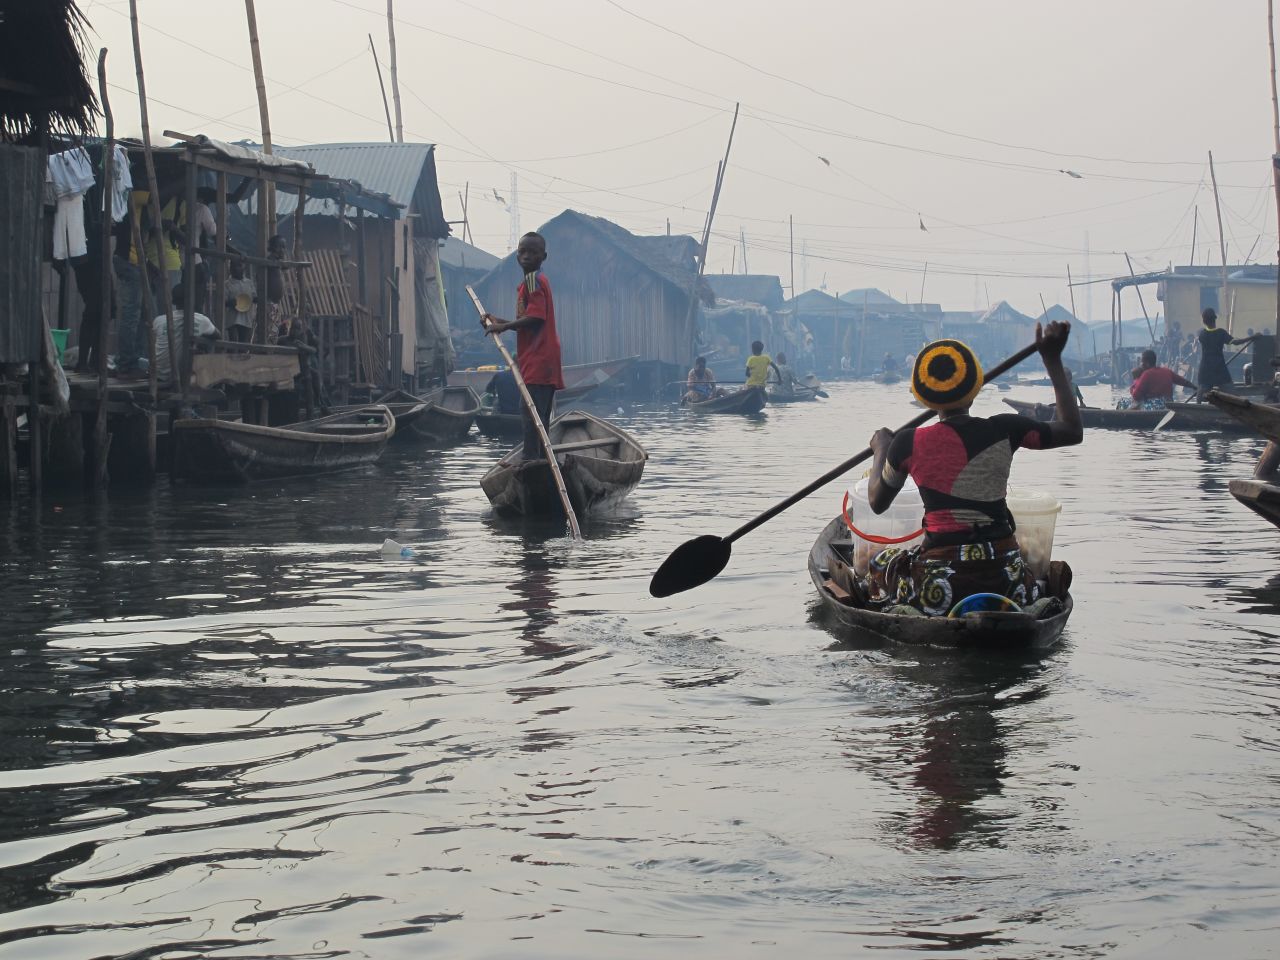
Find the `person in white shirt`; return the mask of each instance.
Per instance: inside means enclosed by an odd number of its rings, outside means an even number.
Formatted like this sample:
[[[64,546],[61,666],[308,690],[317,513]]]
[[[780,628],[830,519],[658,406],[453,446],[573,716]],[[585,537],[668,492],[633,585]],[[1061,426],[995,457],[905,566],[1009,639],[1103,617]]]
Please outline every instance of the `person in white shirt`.
[[[169,341],[167,316],[162,313],[153,320],[157,377],[159,383],[170,383],[174,378]],[[193,315],[193,329],[196,337],[208,340],[216,339],[219,333],[211,320],[206,316],[198,312]],[[185,315],[182,309],[174,308],[174,332],[178,354],[182,354],[185,341],[186,327]],[[182,287],[180,283],[173,291],[173,303],[181,303]]]

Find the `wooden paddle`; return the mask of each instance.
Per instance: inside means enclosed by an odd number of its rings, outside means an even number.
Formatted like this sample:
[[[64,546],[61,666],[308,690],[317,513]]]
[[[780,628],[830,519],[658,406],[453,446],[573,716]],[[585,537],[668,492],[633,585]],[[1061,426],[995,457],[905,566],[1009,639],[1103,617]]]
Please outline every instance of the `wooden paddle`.
[[[501,340],[499,335],[494,335],[493,341],[500,352],[515,380],[528,414],[531,418],[546,456],[569,527],[573,539],[579,540],[583,538],[577,518],[570,501],[553,446],[539,415],[523,378],[511,355]],[[487,313],[480,299],[470,284],[466,286],[466,290],[483,321]]]
[[[650,585],[650,595],[660,598],[686,591],[710,581],[726,567],[731,556],[731,543],[765,523],[872,456],[872,451],[869,446],[856,455],[833,468],[803,488],[741,526],[726,537],[704,535],[685,542],[675,549],[653,575]],[[1037,352],[1037,344],[1030,344],[985,374],[983,383],[987,384]],[[936,411],[928,410],[909,421],[898,432],[923,425],[936,415]]]

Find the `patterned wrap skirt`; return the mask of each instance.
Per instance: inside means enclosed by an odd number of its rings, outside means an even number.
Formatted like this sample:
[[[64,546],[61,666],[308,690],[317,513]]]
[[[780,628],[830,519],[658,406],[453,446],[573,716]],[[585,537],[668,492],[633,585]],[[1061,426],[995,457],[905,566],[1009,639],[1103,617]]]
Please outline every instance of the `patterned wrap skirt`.
[[[1026,566],[1015,538],[1011,536],[998,540],[926,549],[890,547],[872,556],[868,573],[868,594],[872,604],[913,606],[929,616],[944,616],[961,600],[978,593],[994,593],[1011,599],[1021,607],[1041,598],[1041,590],[1031,570]]]

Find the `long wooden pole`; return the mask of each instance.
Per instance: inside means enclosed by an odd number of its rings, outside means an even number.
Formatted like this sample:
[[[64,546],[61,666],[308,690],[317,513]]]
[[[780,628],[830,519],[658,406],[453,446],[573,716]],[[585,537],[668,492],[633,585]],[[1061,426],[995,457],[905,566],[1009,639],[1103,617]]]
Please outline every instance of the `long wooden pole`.
[[[247,22],[255,81],[259,108],[263,153],[269,156],[273,153],[267,96],[266,94],[254,0],[245,0]],[[269,233],[274,234],[276,230],[276,216],[274,183],[263,183],[268,210]]]
[[[99,323],[96,353],[98,380],[98,398],[93,436],[94,455],[93,464],[93,486],[99,490],[105,489],[109,478],[107,465],[110,439],[107,414],[108,394],[108,348],[112,297],[112,274],[111,239],[113,221],[114,139],[114,120],[108,96],[106,73],[107,48],[100,48],[98,63],[99,94],[104,116],[105,136],[103,143],[102,181],[103,193],[103,219],[100,238],[101,246]]]
[[[1212,151],[1208,152],[1211,180],[1213,187],[1219,233],[1222,274],[1222,295],[1220,299],[1220,305],[1223,309],[1227,309],[1228,303],[1228,280],[1227,257],[1219,193],[1217,184]],[[1228,311],[1227,324],[1228,333],[1233,333],[1231,315]]]
[[[582,534],[565,485],[556,457],[556,453],[531,397],[522,375],[499,335],[494,335],[493,340],[512,374],[520,392],[528,414],[532,420],[537,432],[551,471],[561,503],[566,515],[572,537],[576,540],[582,539]],[[468,284],[466,290],[482,319],[488,313],[472,286]]]
[[[1068,289],[1071,306],[1071,312],[1074,320],[1078,320],[1077,308],[1074,296],[1074,287],[1069,262],[1066,267],[1068,283]],[[1081,339],[1077,338],[1077,353],[1078,357],[1083,364],[1084,361],[1084,354]]]
[[[385,86],[383,79],[376,49],[371,32],[368,36],[371,51],[373,56],[386,118],[389,140],[395,143],[395,138]]]
[[[393,0],[387,0],[387,11],[388,33],[390,56],[390,72],[392,91],[392,96],[395,112],[395,142],[404,143],[401,104],[398,83],[397,60],[397,51],[394,21]]]
[[[689,295],[689,306],[687,314],[687,326],[690,332],[691,340],[689,345],[692,350],[693,325],[695,321],[698,303],[698,293],[705,270],[712,226],[732,145],[740,108],[740,104],[736,102],[734,114],[723,160],[719,163],[711,203],[705,223],[702,240],[698,256],[698,268]]]
[[[1152,322],[1147,310],[1140,286],[1137,286],[1136,289],[1141,308],[1142,309],[1153,347],[1156,343],[1156,339]],[[1131,278],[1135,276],[1130,257],[1126,251],[1125,255],[1127,265]]]
[[[1274,150],[1272,159],[1273,181],[1277,207],[1278,237],[1280,237],[1280,99],[1277,94],[1276,49],[1275,45],[1273,0],[1268,0],[1267,12],[1268,22],[1268,34],[1270,61],[1270,78],[1273,108],[1273,138]],[[1277,289],[1276,330],[1280,334],[1280,269],[1277,271]],[[1280,249],[1277,249],[1277,263],[1280,264]]]
[[[163,220],[149,126],[148,102],[146,97],[136,0],[130,0],[130,12],[137,87],[140,105],[140,116],[151,221],[151,232],[158,270],[161,275],[161,301],[165,313],[171,373],[178,373],[178,356],[173,303],[165,264]],[[141,272],[141,282],[146,290],[150,282],[145,246],[147,238],[143,238],[143,245],[138,247],[138,265]],[[153,345],[150,360],[153,397],[156,391],[156,357]],[[176,376],[179,395],[185,402],[186,386],[181,377]],[[144,318],[149,328],[152,324],[149,318]],[[188,229],[193,225],[189,216]]]

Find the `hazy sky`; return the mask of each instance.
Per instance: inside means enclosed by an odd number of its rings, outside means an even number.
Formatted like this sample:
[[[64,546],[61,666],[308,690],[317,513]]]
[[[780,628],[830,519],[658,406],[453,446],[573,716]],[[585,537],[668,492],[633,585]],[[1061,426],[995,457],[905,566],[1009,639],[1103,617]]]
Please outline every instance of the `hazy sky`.
[[[789,284],[788,216],[794,216],[796,287],[839,291],[874,285],[901,299],[923,299],[961,310],[1004,299],[1035,315],[1043,298],[1068,304],[1067,265],[1078,280],[1088,271],[1097,278],[1123,274],[1127,250],[1139,272],[1188,261],[1198,205],[1197,263],[1220,254],[1206,151],[1214,150],[1230,260],[1275,261],[1276,215],[1269,160],[1273,142],[1264,0],[1076,0],[789,0],[647,0],[395,0],[405,139],[435,142],[446,216],[461,219],[459,192],[470,181],[470,213],[476,244],[501,255],[507,247],[509,185],[518,175],[521,229],[533,229],[567,207],[613,219],[637,233],[700,233],[736,99],[743,106],[711,242],[709,272],[742,270],[741,232],[751,273],[777,273]],[[367,36],[371,32],[387,71],[386,7],[382,0],[256,0],[274,138],[278,144],[382,140],[388,136]],[[240,140],[260,134],[243,7],[240,0],[138,0],[152,127]],[[81,0],[99,45],[106,45],[118,131],[138,133],[136,90],[125,0]],[[1092,317],[1108,316],[1109,292],[1094,287]],[[1078,313],[1087,314],[1087,293],[1077,287]]]

